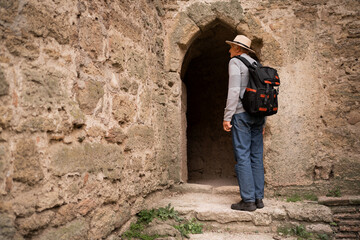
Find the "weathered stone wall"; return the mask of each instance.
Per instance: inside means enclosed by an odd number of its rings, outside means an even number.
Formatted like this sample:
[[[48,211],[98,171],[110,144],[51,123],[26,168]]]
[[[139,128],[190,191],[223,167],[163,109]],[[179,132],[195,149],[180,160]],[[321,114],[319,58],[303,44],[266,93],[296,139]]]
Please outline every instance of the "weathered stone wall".
[[[165,29],[161,19],[163,11],[159,3],[144,1],[29,1],[16,0],[10,1],[0,1],[0,102],[0,174],[1,214],[0,239],[26,238],[41,239],[99,239],[107,236],[120,227],[141,207],[143,197],[156,190],[166,187],[179,176],[170,175],[168,168],[174,165],[179,147],[168,129],[181,123],[173,123],[177,117],[175,109],[180,108],[180,102],[172,100],[179,96],[181,84],[166,82],[166,74],[163,70]]]
[[[231,1],[227,2],[207,1],[173,2],[167,14],[167,25],[174,26],[165,45],[171,48],[165,52],[165,66],[171,71],[179,71],[186,52],[198,36],[209,28],[218,20],[241,34],[247,35],[254,40],[254,47],[263,63],[279,68],[282,83],[280,89],[280,107],[279,114],[268,118],[265,136],[265,165],[267,190],[271,194],[288,193],[294,191],[309,191],[324,194],[338,185],[344,193],[356,194],[360,192],[360,171],[359,133],[360,129],[359,88],[356,84],[359,80],[359,26],[360,22],[358,1],[332,1],[310,0],[288,1],[260,1]]]
[[[201,33],[214,26],[213,22],[220,22],[236,32],[247,35],[254,40],[254,47],[262,61],[279,69],[282,83],[279,114],[268,119],[265,140],[265,161],[267,189],[281,193],[302,190],[324,193],[336,184],[346,193],[359,194],[360,149],[359,140],[360,126],[359,95],[359,45],[360,5],[358,0],[329,1],[315,0],[281,1],[187,1],[165,0],[110,1],[102,0],[88,1],[72,0],[60,1],[20,0],[6,1],[0,0],[0,192],[1,196],[0,213],[1,236],[5,239],[89,239],[112,238],[112,232],[122,226],[139,209],[145,196],[154,191],[168,187],[174,181],[186,180],[186,123],[184,119],[186,91],[181,79],[181,69],[186,52]]]

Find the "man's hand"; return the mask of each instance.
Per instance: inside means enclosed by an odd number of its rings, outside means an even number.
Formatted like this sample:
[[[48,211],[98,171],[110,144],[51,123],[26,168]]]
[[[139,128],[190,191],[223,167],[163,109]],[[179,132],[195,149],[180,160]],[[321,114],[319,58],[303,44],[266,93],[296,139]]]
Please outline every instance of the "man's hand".
[[[223,121],[223,127],[225,131],[230,132],[231,130],[232,124],[231,126],[230,121]]]

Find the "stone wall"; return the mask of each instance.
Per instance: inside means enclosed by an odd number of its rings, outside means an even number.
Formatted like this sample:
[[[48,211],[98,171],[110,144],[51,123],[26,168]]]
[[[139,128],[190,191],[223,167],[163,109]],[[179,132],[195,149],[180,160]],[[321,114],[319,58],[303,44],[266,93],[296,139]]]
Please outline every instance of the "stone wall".
[[[0,1],[0,32],[1,36],[0,79],[0,153],[1,239],[99,239],[107,236],[120,227],[140,208],[144,197],[154,191],[168,187],[170,179],[177,180],[177,172],[169,173],[169,167],[174,166],[179,146],[169,129],[176,125],[176,109],[180,107],[180,102],[172,100],[179,96],[181,85],[167,81],[167,73],[163,72],[165,28],[161,18],[163,10],[156,1],[32,1]]]
[[[286,194],[307,191],[325,194],[335,187],[340,187],[344,193],[359,194],[360,190],[360,170],[359,133],[360,129],[359,100],[359,88],[356,84],[359,79],[359,20],[359,1],[332,1],[310,0],[286,1],[205,1],[201,2],[195,1],[185,2],[173,1],[168,7],[166,23],[172,27],[165,45],[170,48],[165,53],[165,69],[181,72],[182,62],[187,60],[185,54],[202,34],[219,21],[239,33],[244,34],[253,39],[254,47],[263,63],[278,68],[281,76],[280,97],[280,109],[278,114],[268,118],[265,136],[265,175],[268,194]]]
[[[186,88],[181,79],[183,62],[186,52],[202,33],[220,23],[238,33],[246,34],[254,40],[254,47],[262,61],[279,69],[282,83],[279,114],[268,119],[265,138],[265,163],[267,188],[270,194],[303,190],[324,193],[332,186],[340,185],[344,193],[359,194],[360,147],[359,142],[360,121],[359,108],[359,39],[359,2],[355,0],[334,1],[310,0],[286,1],[194,1],[158,0],[116,1],[98,0],[90,1],[70,0],[60,1],[20,0],[6,1],[0,0],[0,195],[0,236],[5,239],[112,239],[112,233],[121,227],[141,208],[145,196],[187,178],[186,131]]]

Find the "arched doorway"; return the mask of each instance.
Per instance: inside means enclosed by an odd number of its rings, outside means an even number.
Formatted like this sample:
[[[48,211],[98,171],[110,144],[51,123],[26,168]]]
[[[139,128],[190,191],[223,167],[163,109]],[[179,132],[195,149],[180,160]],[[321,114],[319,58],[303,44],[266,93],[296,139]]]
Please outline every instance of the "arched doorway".
[[[187,134],[187,160],[188,182],[216,185],[231,185],[236,184],[236,179],[234,171],[234,166],[235,162],[233,153],[230,133],[223,131],[222,127],[223,115],[226,102],[228,82],[228,77],[229,47],[225,42],[225,40],[233,39],[236,35],[235,31],[219,21],[213,23],[212,27],[201,33],[194,42],[190,46],[184,59],[181,71],[181,77],[186,87],[187,105],[186,113],[187,125],[186,136]]]

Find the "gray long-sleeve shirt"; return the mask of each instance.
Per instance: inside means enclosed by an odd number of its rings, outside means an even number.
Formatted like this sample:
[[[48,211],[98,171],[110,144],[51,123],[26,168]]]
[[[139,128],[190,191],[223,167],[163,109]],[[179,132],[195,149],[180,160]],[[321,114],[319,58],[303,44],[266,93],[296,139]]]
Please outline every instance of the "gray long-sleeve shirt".
[[[249,72],[247,66],[243,62],[236,58],[232,58],[229,63],[229,80],[228,93],[225,111],[224,114],[224,121],[231,121],[233,115],[238,113],[245,112],[245,110],[242,105],[240,97],[242,98],[246,89],[249,79]],[[241,56],[245,58],[252,64],[255,60],[248,55],[244,53]]]

